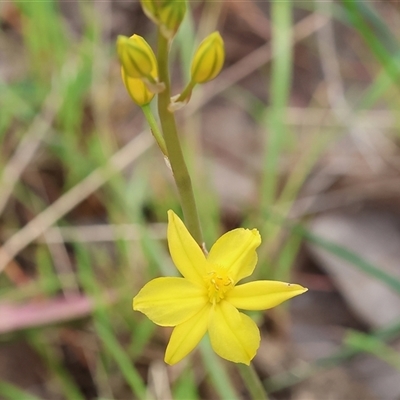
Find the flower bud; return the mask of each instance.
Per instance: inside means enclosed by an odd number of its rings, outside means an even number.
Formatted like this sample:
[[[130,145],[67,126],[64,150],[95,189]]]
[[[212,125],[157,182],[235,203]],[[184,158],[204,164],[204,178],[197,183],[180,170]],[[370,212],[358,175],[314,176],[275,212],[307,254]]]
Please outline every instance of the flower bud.
[[[121,73],[123,82],[129,94],[134,102],[140,106],[143,106],[151,102],[155,94],[155,93],[151,92],[143,81],[143,80],[137,78],[133,78],[128,75],[123,67],[121,67]]]
[[[191,81],[197,83],[204,83],[213,79],[218,75],[222,68],[225,58],[224,43],[222,38],[218,32],[214,32],[208,36],[201,42],[194,55],[191,66]]]
[[[147,104],[153,99],[155,93],[159,93],[165,89],[165,84],[158,81],[157,61],[153,51],[146,41],[140,36],[135,34],[129,38],[120,35],[117,40],[117,51],[122,65],[121,72],[123,82],[132,99],[140,106]]]
[[[186,9],[186,0],[141,0],[142,9],[146,16],[159,26],[162,34],[168,39],[172,39],[176,33],[185,15]]]
[[[145,39],[138,35],[135,34],[129,38],[124,36],[118,36],[117,43],[117,50],[120,61],[127,75],[133,78],[146,78],[151,80],[153,70],[156,70],[157,61],[153,51]]]
[[[156,24],[158,24],[158,12],[159,3],[163,2],[160,0],[140,0],[140,1],[144,14],[151,20]]]
[[[177,0],[175,1],[168,1],[160,8],[159,13],[160,29],[162,33],[166,38],[171,39],[174,37],[185,15],[186,9],[186,2],[181,0]]]

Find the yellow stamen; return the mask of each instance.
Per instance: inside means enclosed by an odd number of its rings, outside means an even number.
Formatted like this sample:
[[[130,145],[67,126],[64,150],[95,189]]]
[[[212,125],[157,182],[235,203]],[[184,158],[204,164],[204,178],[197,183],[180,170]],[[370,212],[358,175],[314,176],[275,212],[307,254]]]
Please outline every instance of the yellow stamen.
[[[210,302],[214,304],[220,302],[225,296],[226,292],[230,290],[233,286],[233,280],[229,277],[225,268],[217,267],[211,271],[204,277]]]

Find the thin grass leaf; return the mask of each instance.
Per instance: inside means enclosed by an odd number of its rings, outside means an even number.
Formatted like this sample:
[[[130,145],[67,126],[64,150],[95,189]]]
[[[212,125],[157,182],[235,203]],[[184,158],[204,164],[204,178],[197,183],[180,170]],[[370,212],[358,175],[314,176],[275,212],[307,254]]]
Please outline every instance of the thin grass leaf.
[[[349,346],[361,352],[369,353],[380,359],[399,371],[400,371],[400,353],[397,352],[392,348],[387,345],[380,339],[375,336],[360,332],[354,331],[349,331],[344,339],[344,343]]]
[[[33,395],[17,387],[12,384],[2,381],[0,383],[0,396],[5,399],[14,400],[41,400],[40,398]]]
[[[137,397],[144,400],[148,400],[149,398],[146,387],[141,377],[134,367],[132,361],[126,352],[119,343],[111,329],[100,321],[95,321],[95,327],[98,335],[103,344],[117,364],[121,371],[121,372],[132,391]]]
[[[134,394],[141,399],[146,399],[146,387],[141,378],[127,352],[121,345],[114,333],[110,316],[108,310],[104,307],[97,307],[93,316],[96,332],[107,351],[109,356],[115,361],[120,369],[123,376]],[[78,268],[78,275],[81,283],[86,292],[93,295],[97,301],[101,304],[102,294],[102,289],[98,283],[92,267],[90,255],[82,245],[75,244],[77,264]]]
[[[195,378],[194,373],[193,366],[188,366],[180,375],[178,379],[173,388],[173,400],[196,400],[200,399],[198,392]]]
[[[367,261],[357,254],[349,250],[344,247],[314,235],[302,227],[298,226],[293,230],[299,233],[309,241],[317,245],[344,260],[349,262],[355,267],[367,274],[379,280],[395,291],[400,294],[400,280],[394,276],[387,273],[378,267]]]
[[[266,126],[268,127],[268,133],[267,146],[264,161],[261,195],[261,211],[271,206],[276,195],[278,181],[279,161],[287,131],[284,122],[284,118],[289,97],[292,72],[292,6],[291,1],[283,1],[276,0],[271,3],[272,23],[272,50],[274,56],[272,60],[272,67],[270,82],[270,97],[271,107],[267,114]]]
[[[330,356],[318,359],[314,363],[306,364],[291,369],[282,373],[273,376],[264,381],[264,385],[268,393],[275,392],[287,388],[303,381],[322,369],[326,369],[334,367],[350,359],[361,352],[361,350],[343,344],[334,352]],[[400,321],[397,321],[385,327],[374,331],[372,335],[378,339],[384,341],[393,339],[399,336],[400,332]]]
[[[225,368],[222,367],[221,362],[216,355],[212,349],[211,344],[207,335],[206,335],[200,343],[201,354],[206,368],[208,372],[210,380],[211,380],[217,392],[218,392],[222,399],[239,400],[239,397],[235,391],[231,382],[228,374]]]
[[[386,284],[387,286],[391,288],[396,292],[400,294],[400,281],[398,278],[387,273],[375,265],[371,263],[352,251],[342,246],[320,237],[313,234],[302,225],[290,223],[281,216],[275,213],[268,213],[269,219],[272,223],[278,224],[287,228],[294,234],[300,235],[308,241],[319,246],[340,258],[347,261],[355,267]]]
[[[43,341],[39,330],[35,332],[30,332],[28,336],[28,341],[35,349],[45,362],[49,370],[55,377],[62,388],[62,392],[68,399],[81,400],[85,399],[83,395],[77,386],[74,380],[69,373],[64,367],[58,355],[57,351],[50,343]]]
[[[398,87],[398,78],[400,74],[400,61],[397,54],[395,58],[392,52],[389,52],[381,39],[377,36],[373,30],[363,17],[363,13],[359,10],[366,10],[365,2],[361,9],[360,6],[362,2],[354,0],[342,1],[343,7],[347,12],[347,15],[353,26],[360,34],[368,46],[372,53],[382,65],[391,79],[393,84]]]

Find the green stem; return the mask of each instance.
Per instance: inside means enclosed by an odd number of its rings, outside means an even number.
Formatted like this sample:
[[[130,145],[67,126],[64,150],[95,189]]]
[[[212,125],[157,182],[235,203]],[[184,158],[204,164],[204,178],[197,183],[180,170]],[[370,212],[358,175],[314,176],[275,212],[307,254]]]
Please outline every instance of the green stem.
[[[177,102],[185,101],[189,96],[189,100],[193,89],[196,84],[194,81],[190,81],[186,87],[182,92],[177,100]]]
[[[159,147],[165,156],[168,157],[167,149],[166,146],[165,141],[153,114],[150,107],[150,104],[147,104],[141,107],[147,121],[151,129],[151,131]]]
[[[191,181],[181,148],[177,132],[176,124],[174,115],[167,110],[170,102],[170,86],[168,60],[169,44],[167,39],[158,31],[158,56],[159,78],[165,85],[165,90],[158,95],[158,110],[167,150],[168,156],[173,174],[178,190],[186,225],[189,231],[200,247],[203,247],[203,243],[201,230]]]
[[[268,396],[260,379],[252,363],[248,366],[244,364],[239,363],[237,365],[240,373],[244,381],[246,387],[250,393],[252,400],[268,400]]]

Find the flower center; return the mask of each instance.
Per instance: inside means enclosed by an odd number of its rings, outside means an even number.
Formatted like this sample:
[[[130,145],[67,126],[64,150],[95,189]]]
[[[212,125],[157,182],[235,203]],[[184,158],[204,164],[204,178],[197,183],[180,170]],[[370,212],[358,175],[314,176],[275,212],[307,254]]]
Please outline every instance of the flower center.
[[[214,270],[209,272],[204,278],[206,283],[208,294],[210,302],[214,304],[219,302],[225,297],[225,293],[230,290],[233,286],[233,280],[228,276],[227,271],[223,268],[218,268],[217,266]]]

